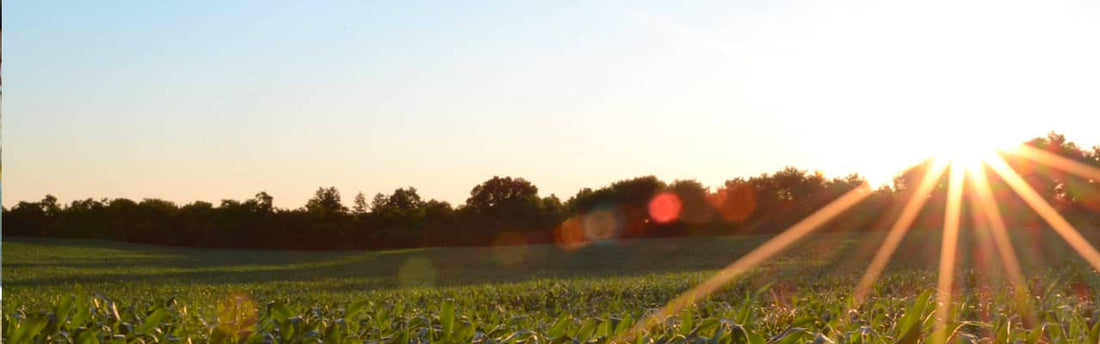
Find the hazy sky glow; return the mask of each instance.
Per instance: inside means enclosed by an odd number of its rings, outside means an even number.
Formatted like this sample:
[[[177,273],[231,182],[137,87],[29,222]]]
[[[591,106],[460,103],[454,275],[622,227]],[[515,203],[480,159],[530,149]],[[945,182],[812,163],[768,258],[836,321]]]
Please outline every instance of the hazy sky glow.
[[[1100,144],[1100,1],[860,1],[761,1],[699,2],[681,7],[626,1],[456,3],[452,2],[226,2],[164,1],[38,3],[34,1],[5,2],[5,62],[3,205],[53,194],[65,202],[84,197],[157,197],[179,202],[246,198],[261,190],[271,193],[278,207],[300,207],[318,186],[337,185],[348,202],[357,190],[369,195],[415,185],[423,196],[462,204],[472,186],[495,175],[521,176],[565,200],[582,187],[598,187],[620,179],[651,174],[666,180],[693,178],[712,186],[734,177],[754,175],[792,165],[837,176],[857,171],[878,181],[955,141],[1012,144],[1056,129],[1082,145]]]

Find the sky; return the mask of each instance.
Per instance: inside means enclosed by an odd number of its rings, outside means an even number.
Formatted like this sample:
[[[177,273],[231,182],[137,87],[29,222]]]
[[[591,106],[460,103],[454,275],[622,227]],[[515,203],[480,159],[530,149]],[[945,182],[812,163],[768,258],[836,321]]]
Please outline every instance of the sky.
[[[621,179],[653,174],[665,180],[694,179],[709,185],[793,166],[838,177],[857,171],[878,184],[889,180],[897,171],[954,145],[1004,146],[1055,130],[1088,147],[1100,141],[1100,1],[797,1],[688,1],[674,5],[643,1],[391,1],[57,1],[6,1],[1,9],[7,26],[3,74],[3,205],[54,195],[64,202],[91,197],[162,198],[182,204],[197,200],[246,199],[261,190],[273,195],[276,207],[300,208],[319,186],[337,186],[348,204],[357,191],[368,195],[414,185],[422,196],[461,204],[475,185],[496,175],[522,177],[564,200],[583,187],[599,187]]]

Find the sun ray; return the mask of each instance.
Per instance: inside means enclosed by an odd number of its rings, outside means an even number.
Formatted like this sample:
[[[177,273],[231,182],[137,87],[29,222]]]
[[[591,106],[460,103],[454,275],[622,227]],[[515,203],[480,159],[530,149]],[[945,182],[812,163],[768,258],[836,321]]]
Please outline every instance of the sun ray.
[[[715,291],[737,276],[783,250],[788,246],[861,201],[872,193],[870,184],[864,183],[840,197],[747,254],[738,259],[721,270],[709,279],[678,296],[656,312],[649,315],[640,320],[628,331],[612,342],[626,342],[662,321],[665,317],[676,314],[684,308]]]
[[[965,182],[964,201],[971,205],[968,209],[970,224],[965,227],[969,229],[971,236],[968,245],[963,245],[960,237],[960,257],[965,247],[969,248],[972,259],[971,273],[972,289],[970,293],[975,299],[977,307],[974,319],[987,323],[993,323],[994,315],[991,308],[984,308],[979,305],[990,304],[996,301],[996,291],[1000,290],[1002,286],[1010,285],[1010,282],[1004,281],[1007,277],[994,242],[988,222],[973,189],[973,178],[968,178]],[[992,333],[991,329],[986,333]]]
[[[949,314],[956,256],[963,188],[965,169],[957,164],[951,167],[947,204],[945,212],[943,238],[942,244],[937,287],[936,331],[937,337],[931,342],[936,343],[945,343],[949,335],[945,330],[949,321]]]
[[[971,169],[970,178],[974,191],[971,203],[976,204],[980,211],[984,214],[1005,269],[1014,286],[1014,292],[1026,324],[1031,325],[1035,323],[1034,315],[1031,311],[1030,297],[1021,267],[1008,233],[1004,220],[992,191],[987,177],[983,168]]]
[[[1096,181],[1100,181],[1100,169],[1085,164],[1044,150],[1025,145],[1022,145],[1013,150],[1006,150],[1005,153],[1025,158],[1084,178]]]
[[[1096,270],[1100,272],[1100,253],[1063,217],[1045,200],[1017,173],[999,156],[988,160],[988,165],[1034,210],[1076,251]]]
[[[871,288],[882,272],[903,238],[926,202],[933,188],[946,169],[947,163],[943,160],[936,160],[929,168],[917,188],[911,195],[902,212],[889,231],[882,245],[875,254],[865,273],[857,284],[854,295],[855,306],[861,304]]]

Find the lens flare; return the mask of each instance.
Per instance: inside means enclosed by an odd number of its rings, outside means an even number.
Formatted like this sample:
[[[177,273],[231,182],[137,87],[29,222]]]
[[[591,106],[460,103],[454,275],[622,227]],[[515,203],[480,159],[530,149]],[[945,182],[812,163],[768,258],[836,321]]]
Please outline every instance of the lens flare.
[[[594,242],[610,240],[617,237],[620,227],[620,222],[616,214],[613,210],[596,210],[584,216],[583,227],[586,240],[590,242]]]
[[[934,331],[929,339],[930,343],[946,343],[953,337],[950,328],[955,266],[958,262],[959,236],[964,193],[969,190],[970,211],[976,226],[989,227],[988,235],[976,237],[986,253],[996,251],[1013,285],[1025,326],[1034,326],[1036,319],[1025,280],[997,203],[1006,194],[994,193],[985,174],[986,165],[996,172],[1021,199],[1037,213],[1080,255],[1100,272],[1100,253],[1018,174],[1004,161],[999,152],[1013,154],[1071,173],[1091,181],[1100,180],[1100,169],[1029,147],[1013,150],[999,150],[987,145],[962,144],[948,147],[936,154],[919,185],[911,195],[857,286],[853,300],[857,306],[863,300],[935,189],[945,171],[950,167],[938,272]],[[630,341],[664,320],[712,293],[743,272],[760,264],[857,203],[870,194],[869,185],[865,184],[846,194],[722,269],[709,279],[677,297],[656,312],[649,314],[613,342]],[[754,206],[752,194],[727,186],[708,198],[707,202],[727,221],[744,219]],[[649,202],[650,217],[657,222],[676,221],[681,215],[682,201],[671,193],[662,193]],[[746,203],[749,210],[745,211],[734,207]]]
[[[585,246],[588,242],[585,236],[581,217],[574,216],[567,219],[559,226],[555,228],[554,235],[555,243],[561,248],[567,250],[574,250]]]
[[[654,197],[649,203],[649,213],[651,218],[658,223],[666,223],[674,221],[678,218],[682,209],[682,204],[679,198],[675,193],[669,192],[663,192]]]
[[[749,184],[743,184],[728,185],[724,188],[718,190],[709,200],[712,207],[717,210],[723,220],[730,223],[739,223],[747,219],[756,208],[756,197],[755,192]]]
[[[1037,323],[1031,305],[1029,292],[1017,257],[1008,234],[1007,228],[1005,224],[988,181],[984,168],[979,168],[970,173],[974,192],[972,196],[974,204],[984,215],[1004,267],[1013,285],[1015,296],[1026,325],[1032,326]]]
[[[947,167],[946,160],[935,160],[926,172],[919,185],[906,204],[899,217],[890,229],[882,245],[876,253],[862,278],[857,284],[854,299],[857,305],[863,301],[870,289],[885,267],[919,213],[920,209],[924,206],[936,183],[940,179]]]
[[[218,323],[216,329],[233,338],[237,338],[243,341],[254,329],[256,322],[258,310],[255,303],[248,295],[242,294],[233,294],[218,303],[216,307],[216,313],[218,316]]]
[[[1049,152],[1025,145],[1021,145],[1017,149],[1011,150],[1006,150],[1005,153],[1026,158],[1063,171],[1071,173],[1081,177],[1095,181],[1100,181],[1100,168],[1093,167]]]
[[[956,262],[958,237],[965,170],[962,166],[952,165],[949,182],[947,205],[945,211],[944,226],[937,289],[937,299],[935,336],[932,343],[946,343],[950,335],[946,331],[947,325],[950,320],[950,310],[954,272],[954,267]]]
[[[675,298],[662,308],[640,320],[629,330],[611,342],[628,342],[654,326],[666,317],[679,313],[683,309],[693,304],[698,300],[709,295],[747,270],[758,265],[781,251],[830,220],[839,215],[864,199],[872,193],[869,185],[865,183],[831,202],[822,208],[722,269],[709,279]]]
[[[527,256],[528,250],[527,242],[523,236],[515,232],[504,232],[499,235],[493,243],[493,250],[494,256],[499,263],[504,266],[515,266],[523,262]]]
[[[1001,158],[998,157],[989,161],[988,165],[1033,209],[1080,255],[1096,270],[1100,272],[1100,253],[1063,217],[1047,202],[1018,174]]]
[[[427,287],[434,286],[436,281],[436,271],[431,261],[424,258],[415,257],[405,261],[398,270],[398,280],[401,287]]]

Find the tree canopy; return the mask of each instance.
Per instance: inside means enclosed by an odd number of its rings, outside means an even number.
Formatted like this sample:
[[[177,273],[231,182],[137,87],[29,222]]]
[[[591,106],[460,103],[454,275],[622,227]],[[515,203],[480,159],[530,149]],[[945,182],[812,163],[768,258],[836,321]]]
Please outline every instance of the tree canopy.
[[[733,178],[712,189],[695,180],[678,180],[668,183],[650,175],[616,181],[600,188],[583,188],[563,202],[556,195],[540,196],[537,186],[523,178],[497,175],[473,187],[465,203],[455,206],[447,202],[422,198],[415,187],[398,188],[389,194],[377,193],[369,202],[362,192],[357,193],[349,211],[336,187],[320,187],[300,209],[280,209],[273,206],[273,196],[262,191],[244,200],[225,199],[217,205],[200,201],[180,205],[161,199],[79,199],[63,205],[51,194],[38,201],[24,201],[3,212],[3,235],[92,238],[186,246],[315,249],[377,249],[406,247],[540,243],[572,244],[588,241],[668,236],[773,233],[784,229],[866,181],[856,174],[833,178],[793,166],[768,174]],[[1005,159],[1033,187],[1072,222],[1100,225],[1100,181],[1085,179],[1011,156]],[[928,170],[930,162],[926,160],[898,174],[891,185],[884,186],[846,214],[845,219],[827,224],[825,230],[880,230],[886,228]],[[1100,167],[1100,145],[1087,150],[1067,141],[1063,135],[1053,133],[1027,141],[1027,145],[1082,163]],[[1021,227],[1042,226],[1042,221],[997,178],[989,172],[992,190],[997,194],[1009,225]],[[938,180],[915,225],[918,229],[941,227],[948,180],[946,176]]]

